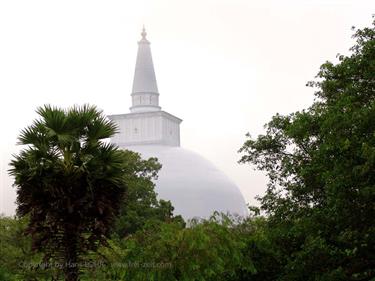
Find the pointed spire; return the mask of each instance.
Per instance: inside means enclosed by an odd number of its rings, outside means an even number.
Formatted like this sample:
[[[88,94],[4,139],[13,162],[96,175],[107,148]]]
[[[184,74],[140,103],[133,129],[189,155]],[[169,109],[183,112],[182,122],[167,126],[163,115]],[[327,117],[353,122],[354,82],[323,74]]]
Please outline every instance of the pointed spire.
[[[155,74],[151,52],[150,46],[150,42],[146,38],[147,34],[143,26],[142,34],[141,32],[142,38],[138,43],[138,50],[136,63],[135,72],[133,83],[133,88],[132,93],[147,92],[158,93],[158,91]]]
[[[145,27],[143,24],[142,33],[141,31],[142,40],[148,40],[146,39],[147,33],[145,29]]]
[[[150,46],[150,42],[146,38],[147,34],[144,25],[141,34],[142,37],[140,41],[138,41],[138,51],[137,55],[135,71],[133,83],[132,96],[132,104],[131,111],[139,111],[160,110],[158,103],[158,91],[156,79],[153,63]]]

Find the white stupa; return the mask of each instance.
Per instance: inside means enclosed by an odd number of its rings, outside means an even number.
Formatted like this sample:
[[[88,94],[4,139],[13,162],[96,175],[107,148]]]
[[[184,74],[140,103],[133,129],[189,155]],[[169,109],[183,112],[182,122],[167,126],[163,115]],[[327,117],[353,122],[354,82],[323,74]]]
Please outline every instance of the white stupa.
[[[132,105],[128,114],[112,115],[108,117],[116,122],[120,131],[110,140],[122,148],[140,152],[143,158],[157,157],[162,165],[156,185],[156,191],[160,198],[171,201],[175,209],[174,213],[182,215],[186,219],[197,217],[207,218],[215,211],[243,215],[248,214],[244,198],[236,185],[210,162],[198,154],[180,147],[180,130],[179,126],[182,120],[173,115],[161,110],[159,103],[159,96],[150,47],[150,43],[146,38],[146,33],[143,28],[142,38],[138,43],[138,49],[132,93]]]

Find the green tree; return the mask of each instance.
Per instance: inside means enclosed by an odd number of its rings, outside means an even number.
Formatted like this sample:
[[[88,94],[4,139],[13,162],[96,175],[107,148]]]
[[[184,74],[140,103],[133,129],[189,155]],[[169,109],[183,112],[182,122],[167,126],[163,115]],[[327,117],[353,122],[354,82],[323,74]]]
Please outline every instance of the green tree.
[[[152,225],[137,232],[131,236],[118,242],[123,251],[116,259],[123,267],[112,268],[118,272],[116,276],[120,276],[125,280],[184,280],[188,281],[199,280],[236,280],[236,273],[240,267],[243,271],[254,272],[254,267],[250,259],[244,260],[243,251],[245,245],[239,231],[235,231],[235,221],[228,217],[216,214],[210,220],[191,221],[189,227],[185,228],[179,223],[175,222]]]
[[[235,226],[232,230],[238,233],[239,238],[245,246],[241,249],[242,261],[241,265],[236,268],[235,278],[232,278],[233,281],[243,281],[247,280],[256,281],[272,281],[276,280],[280,272],[280,257],[278,254],[277,248],[271,238],[270,233],[272,233],[273,229],[269,228],[267,219],[263,217],[250,216],[245,218],[241,221],[236,223]],[[249,270],[249,263],[253,266],[253,270]]]
[[[256,139],[249,138],[240,150],[244,154],[239,162],[255,164],[259,169],[268,172],[269,184],[266,194],[260,199],[261,207],[268,215],[269,233],[282,264],[278,280],[374,280],[375,274],[375,80],[375,20],[372,27],[356,30],[354,36],[356,43],[352,48],[349,56],[339,55],[337,64],[327,62],[322,65],[315,82],[309,82],[310,86],[316,87],[316,99],[311,108],[285,116],[277,115],[266,126],[267,132]]]
[[[36,253],[31,250],[31,237],[25,235],[24,231],[28,222],[27,216],[21,219],[16,217],[8,217],[0,215],[0,281],[30,280],[57,280],[60,274],[55,268],[47,268],[43,266],[43,255],[39,253]]]
[[[116,125],[109,120],[95,107],[86,105],[81,107],[75,107],[65,110],[49,106],[40,107],[37,111],[40,117],[33,124],[22,131],[19,138],[20,144],[27,146],[12,160],[10,174],[15,177],[15,186],[17,190],[17,214],[21,217],[29,216],[29,222],[26,231],[32,238],[33,249],[44,253],[44,262],[57,261],[62,266],[65,276],[65,280],[77,280],[79,275],[79,264],[82,260],[83,254],[89,251],[95,251],[99,245],[105,244],[122,202],[126,187],[124,179],[124,154],[111,144],[104,141],[116,132]]]
[[[145,160],[142,159],[139,153],[126,150],[124,152],[126,166],[124,168],[124,176],[128,186],[123,203],[122,204],[120,214],[116,222],[116,226],[114,230],[115,234],[122,238],[130,234],[132,234],[149,224],[156,223],[176,221],[183,223],[183,220],[181,216],[174,216],[173,211],[174,209],[170,201],[160,200],[157,199],[157,195],[154,189],[155,187],[153,180],[157,178],[157,174],[161,167],[156,158],[152,158]]]

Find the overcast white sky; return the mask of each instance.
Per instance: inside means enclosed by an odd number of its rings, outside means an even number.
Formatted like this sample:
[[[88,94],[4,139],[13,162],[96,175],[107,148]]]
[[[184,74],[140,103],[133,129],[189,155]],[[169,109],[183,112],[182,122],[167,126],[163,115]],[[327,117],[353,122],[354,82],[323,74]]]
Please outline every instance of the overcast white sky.
[[[346,54],[353,43],[351,36],[351,26],[361,27],[370,25],[375,8],[375,1],[326,0],[272,1],[227,0],[153,1],[4,1],[0,2],[0,117],[1,127],[0,157],[0,213],[13,214],[15,209],[15,192],[7,173],[11,153],[17,152],[16,139],[20,130],[31,123],[36,116],[35,107],[48,103],[64,107],[86,103],[95,104],[107,114],[127,113],[131,102],[130,97],[137,47],[142,25],[145,24],[151,45],[162,108],[184,120],[181,126],[181,139],[183,147],[196,151],[210,160],[237,183],[248,202],[255,204],[254,196],[263,193],[266,188],[266,178],[259,172],[253,171],[251,167],[236,164],[240,156],[237,151],[245,140],[245,135],[248,131],[254,136],[263,132],[263,125],[277,112],[285,114],[308,107],[313,102],[313,89],[305,87],[306,82],[313,79],[322,63],[328,60],[335,60],[336,53]]]

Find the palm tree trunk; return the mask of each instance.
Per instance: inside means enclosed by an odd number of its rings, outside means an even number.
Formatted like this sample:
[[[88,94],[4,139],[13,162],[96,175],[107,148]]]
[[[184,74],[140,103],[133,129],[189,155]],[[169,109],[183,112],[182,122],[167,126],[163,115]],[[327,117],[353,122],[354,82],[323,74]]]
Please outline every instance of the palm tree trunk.
[[[65,247],[64,252],[64,271],[65,281],[77,281],[79,276],[79,272],[77,246],[77,235],[70,229],[65,231],[66,232],[64,236],[64,243]]]

